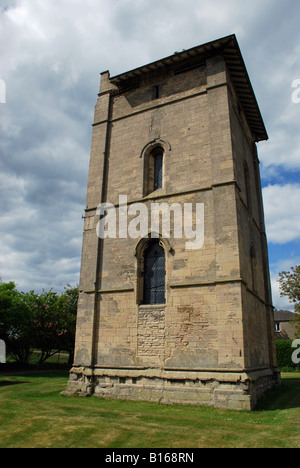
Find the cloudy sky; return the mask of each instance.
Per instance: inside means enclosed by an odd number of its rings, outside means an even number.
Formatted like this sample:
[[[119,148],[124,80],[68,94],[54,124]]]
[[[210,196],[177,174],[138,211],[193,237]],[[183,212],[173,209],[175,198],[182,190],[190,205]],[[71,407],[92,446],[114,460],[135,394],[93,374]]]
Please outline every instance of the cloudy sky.
[[[44,288],[59,291],[68,283],[77,285],[79,277],[84,209],[94,107],[99,87],[99,72],[109,69],[112,76],[186,49],[233,33],[237,36],[268,132],[270,140],[259,144],[259,150],[270,258],[274,305],[281,308],[289,306],[288,300],[280,298],[277,280],[278,272],[300,263],[300,102],[300,93],[293,87],[300,78],[300,1],[291,0],[84,0],[0,0],[0,276],[3,281],[15,280],[19,289],[40,291]]]

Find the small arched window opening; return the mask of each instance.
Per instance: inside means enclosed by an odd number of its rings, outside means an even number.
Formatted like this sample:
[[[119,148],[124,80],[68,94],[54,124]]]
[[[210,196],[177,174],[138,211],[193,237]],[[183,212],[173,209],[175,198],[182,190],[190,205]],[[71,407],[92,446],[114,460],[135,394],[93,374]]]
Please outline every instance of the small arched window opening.
[[[161,242],[157,239],[151,241],[144,251],[144,275],[143,300],[143,304],[165,304],[165,278],[166,274],[165,265],[165,252]]]
[[[251,272],[252,290],[255,292],[257,292],[257,264],[256,253],[254,245],[252,243],[250,251],[251,265]]]
[[[154,159],[154,191],[162,188],[163,167],[163,152],[162,148],[158,148],[152,152],[152,156]]]
[[[158,85],[154,85],[152,88],[152,100],[158,99],[160,96],[160,86]]]
[[[147,195],[155,191],[163,188],[163,165],[164,151],[162,147],[158,146],[151,151],[147,159],[146,164],[146,174],[145,172],[146,180],[146,189],[145,191]]]
[[[246,162],[244,162],[244,174],[245,182],[246,194],[247,204],[248,210],[251,215],[252,212],[252,208],[251,189],[250,178],[250,174],[248,166]]]

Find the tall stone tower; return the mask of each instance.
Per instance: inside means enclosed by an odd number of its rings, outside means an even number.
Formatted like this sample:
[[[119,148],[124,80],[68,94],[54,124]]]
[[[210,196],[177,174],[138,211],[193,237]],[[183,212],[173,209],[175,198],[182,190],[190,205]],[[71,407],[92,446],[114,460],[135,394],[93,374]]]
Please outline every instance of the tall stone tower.
[[[256,143],[268,138],[259,109],[236,38],[232,35],[179,53],[114,77],[107,72],[102,73],[100,91],[95,110],[83,243],[75,358],[66,394],[95,395],[112,398],[210,405],[224,408],[252,409],[265,390],[280,382],[280,375],[276,366],[272,304],[260,177]],[[153,209],[170,207],[169,230],[163,227],[163,208],[153,229]]]

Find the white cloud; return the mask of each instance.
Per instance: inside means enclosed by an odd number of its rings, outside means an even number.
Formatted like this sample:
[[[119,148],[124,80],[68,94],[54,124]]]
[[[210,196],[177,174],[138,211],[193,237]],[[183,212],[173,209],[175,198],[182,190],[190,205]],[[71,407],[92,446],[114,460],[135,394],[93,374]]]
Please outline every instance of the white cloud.
[[[300,140],[299,124],[300,118],[300,104],[296,104],[291,101],[292,89],[286,85],[286,93],[284,101],[281,106],[274,102],[273,108],[275,112],[274,113],[272,125],[269,131],[269,141],[261,143],[259,149],[260,157],[263,167],[263,175],[267,174],[273,168],[282,168],[290,171],[295,170],[300,170],[300,152],[299,154]],[[279,89],[276,93],[280,93]]]
[[[274,307],[278,310],[289,310],[294,311],[294,304],[292,304],[286,296],[281,296],[280,291],[280,289],[278,279],[278,275],[279,274],[275,273],[274,274],[271,278],[272,295],[273,299],[273,303]]]
[[[276,47],[276,41],[273,46],[270,44],[261,49],[257,63],[257,68],[260,72],[254,75],[258,80],[258,87],[260,98],[259,102],[265,122],[269,136],[269,141],[261,143],[259,147],[259,152],[262,163],[262,173],[266,178],[270,178],[270,173],[273,167],[290,171],[295,169],[300,171],[300,155],[299,151],[300,143],[299,123],[300,115],[300,105],[292,101],[292,97],[295,90],[292,86],[294,80],[300,78],[300,70],[298,57],[300,53],[299,38],[296,33],[294,39],[290,38],[288,47]],[[297,20],[291,18],[291,24]],[[281,30],[284,26],[280,24]]]
[[[0,40],[3,45],[0,52],[0,78],[5,81],[7,89],[5,105],[0,104],[0,206],[2,218],[0,225],[0,275],[5,279],[14,279],[25,287],[61,286],[77,277],[79,273],[82,227],[81,215],[84,209],[93,113],[99,87],[99,72],[108,69],[114,75],[182,50],[236,32],[260,104],[264,111],[271,140],[261,147],[261,159],[272,181],[264,193],[269,237],[276,243],[299,237],[298,215],[299,211],[293,190],[286,185],[277,189],[272,179],[282,165],[289,170],[300,166],[298,151],[300,146],[298,126],[300,106],[291,103],[291,82],[298,77],[299,38],[298,15],[300,7],[290,0],[285,2],[225,0],[163,0],[85,0],[0,0]],[[274,198],[278,207],[277,214],[272,202]],[[299,186],[295,186],[298,197]]]
[[[265,214],[267,230],[268,240],[273,243],[280,244],[291,242],[300,238],[300,184],[287,184],[283,186],[276,184],[274,185],[270,185],[263,189],[263,194]]]
[[[267,0],[262,3],[258,0],[254,0],[250,2],[238,2],[234,0],[216,0],[207,2],[208,1],[199,2],[199,4],[196,8],[196,16],[201,21],[201,25],[211,33],[212,25],[224,35],[235,33],[238,37],[243,38],[247,36],[247,31],[253,22],[253,21],[257,21],[258,11],[262,14],[267,14],[268,9],[271,2]]]
[[[280,259],[279,261],[270,264],[270,271],[272,292],[273,300],[273,304],[278,310],[282,309],[285,310],[289,310],[294,311],[294,304],[290,302],[287,296],[281,296],[280,292],[279,277],[279,272],[286,271],[290,271],[292,266],[299,265],[300,263],[300,258],[299,253],[298,255],[294,255],[289,258]]]

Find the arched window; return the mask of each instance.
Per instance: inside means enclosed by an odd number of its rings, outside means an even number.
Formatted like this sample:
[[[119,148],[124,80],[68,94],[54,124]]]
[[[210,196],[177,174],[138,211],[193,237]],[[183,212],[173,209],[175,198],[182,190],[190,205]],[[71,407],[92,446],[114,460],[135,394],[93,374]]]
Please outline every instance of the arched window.
[[[246,194],[248,210],[251,215],[252,212],[252,206],[251,191],[250,174],[248,166],[245,160],[244,165],[244,174],[245,182]]]
[[[147,195],[163,187],[163,163],[164,151],[161,146],[156,146],[150,153],[146,159],[145,176],[146,177],[145,182],[146,183],[145,188],[145,194]]]
[[[163,165],[163,152],[162,148],[158,147],[158,148],[154,150],[151,154],[154,159],[154,190],[158,190],[158,189],[162,188]]]
[[[255,248],[253,243],[251,246],[250,253],[251,263],[252,289],[255,292],[257,292],[257,266],[256,253]]]
[[[165,251],[159,240],[152,240],[145,250],[144,253],[144,285],[143,304],[164,304],[165,302]]]

